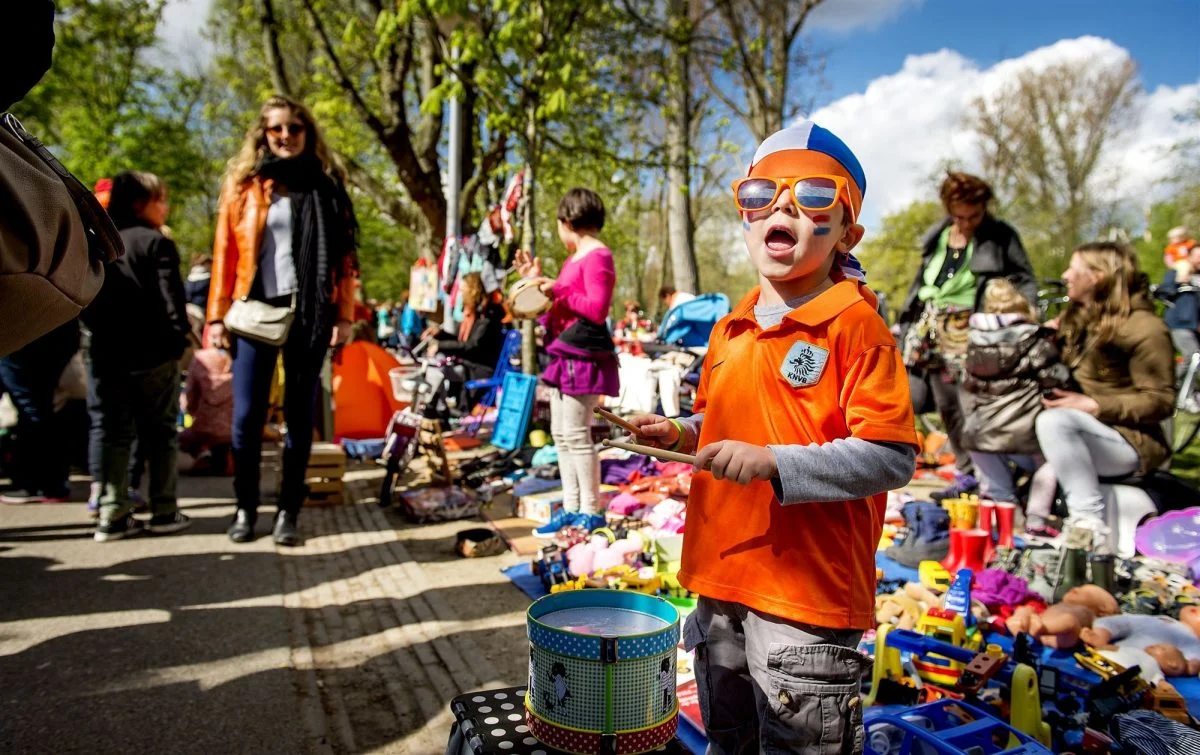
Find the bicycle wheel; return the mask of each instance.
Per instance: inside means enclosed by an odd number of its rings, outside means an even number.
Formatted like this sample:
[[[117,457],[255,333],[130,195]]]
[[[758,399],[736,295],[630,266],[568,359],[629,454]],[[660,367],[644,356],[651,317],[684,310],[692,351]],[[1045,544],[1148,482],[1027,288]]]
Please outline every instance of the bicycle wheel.
[[[1197,374],[1200,369],[1200,355],[1194,355],[1190,362],[1179,387],[1174,415],[1170,421],[1170,430],[1169,435],[1172,452],[1180,453],[1191,444],[1200,430],[1200,403],[1196,395],[1196,386]]]

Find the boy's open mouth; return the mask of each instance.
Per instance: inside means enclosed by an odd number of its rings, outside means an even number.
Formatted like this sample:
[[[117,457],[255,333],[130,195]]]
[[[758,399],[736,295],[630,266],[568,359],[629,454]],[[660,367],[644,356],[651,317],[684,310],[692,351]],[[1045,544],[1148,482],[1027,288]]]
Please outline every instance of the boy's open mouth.
[[[774,252],[785,252],[790,250],[796,245],[797,239],[793,232],[782,225],[769,228],[765,237],[765,242],[768,250]]]

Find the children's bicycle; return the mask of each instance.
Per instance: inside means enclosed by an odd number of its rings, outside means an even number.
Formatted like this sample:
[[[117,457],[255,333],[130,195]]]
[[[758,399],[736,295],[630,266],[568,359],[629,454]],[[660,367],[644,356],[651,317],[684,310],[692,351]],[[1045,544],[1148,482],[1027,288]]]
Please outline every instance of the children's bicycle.
[[[1200,431],[1200,386],[1197,381],[1200,370],[1200,353],[1192,355],[1183,368],[1177,382],[1177,389],[1173,416],[1163,422],[1163,428],[1173,453],[1180,453],[1190,445]],[[1168,308],[1175,306],[1175,301],[1180,295],[1200,293],[1200,288],[1183,283],[1168,292],[1157,286],[1151,286],[1151,293],[1153,297],[1162,301]]]
[[[408,374],[396,376],[393,380],[393,391],[397,400],[409,402],[408,406],[396,412],[389,422],[383,453],[381,459],[385,467],[385,474],[381,484],[378,505],[384,509],[392,505],[395,485],[415,458],[420,445],[419,438],[423,421],[445,403],[446,389],[446,362],[429,359],[420,359]],[[409,355],[422,349],[419,344]]]

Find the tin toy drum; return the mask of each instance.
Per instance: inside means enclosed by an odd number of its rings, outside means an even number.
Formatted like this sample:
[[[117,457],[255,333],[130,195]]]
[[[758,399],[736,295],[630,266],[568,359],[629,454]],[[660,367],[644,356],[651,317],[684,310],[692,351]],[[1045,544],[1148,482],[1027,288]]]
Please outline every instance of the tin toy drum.
[[[507,304],[514,317],[520,319],[531,319],[548,311],[552,307],[552,302],[548,295],[541,291],[539,283],[531,279],[522,279],[513,284],[510,288],[507,298]]]
[[[527,723],[533,736],[550,747],[580,755],[622,755],[649,752],[670,743],[676,732],[678,707],[675,695],[677,645],[680,635],[679,613],[671,604],[659,598],[638,593],[612,590],[586,590],[557,593],[539,599],[527,611],[527,629],[530,646],[529,686],[525,702]]]

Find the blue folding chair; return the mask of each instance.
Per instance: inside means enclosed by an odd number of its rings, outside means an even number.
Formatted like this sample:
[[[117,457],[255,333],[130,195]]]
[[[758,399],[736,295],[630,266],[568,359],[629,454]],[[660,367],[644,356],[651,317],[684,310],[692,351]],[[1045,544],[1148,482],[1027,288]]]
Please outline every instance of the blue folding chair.
[[[506,333],[499,358],[492,376],[486,379],[467,381],[464,388],[469,391],[487,389],[482,399],[472,407],[471,414],[464,424],[472,435],[478,432],[482,424],[483,418],[487,411],[497,406],[496,400],[506,374],[513,370],[513,361],[519,358],[521,346],[521,334],[519,330],[513,329]]]

